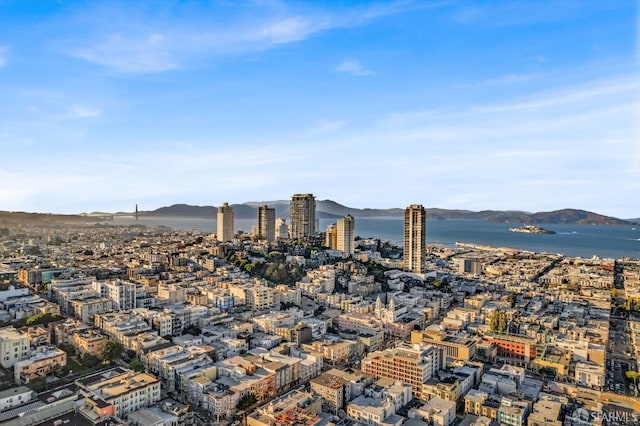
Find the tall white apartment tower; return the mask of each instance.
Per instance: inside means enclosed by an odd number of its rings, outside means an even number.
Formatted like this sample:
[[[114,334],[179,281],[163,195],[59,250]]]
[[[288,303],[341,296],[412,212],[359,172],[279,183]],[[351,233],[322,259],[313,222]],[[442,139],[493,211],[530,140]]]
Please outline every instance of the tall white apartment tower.
[[[227,241],[232,241],[234,236],[234,217],[233,208],[226,202],[220,207],[218,207],[217,214],[217,237],[218,241],[226,242]]]
[[[270,208],[266,205],[263,205],[258,208],[258,234],[260,238],[269,242],[274,242],[276,235],[276,229],[275,210],[274,208]]]
[[[278,218],[277,220],[276,218],[276,238],[280,239],[284,239],[289,238],[289,227],[286,223],[286,219],[282,218]]]
[[[425,209],[422,205],[412,204],[405,209],[404,224],[404,269],[411,272],[418,273],[423,273],[423,260],[425,252],[426,234],[426,216]]]
[[[355,221],[353,217],[349,215],[345,217],[337,220],[336,229],[337,227],[337,240],[336,249],[343,252],[343,253],[352,254],[354,253],[354,248],[355,244],[354,239],[354,235]]]
[[[293,194],[290,204],[290,214],[291,218],[290,233],[291,238],[304,238],[312,236],[315,232],[315,198],[313,194]]]

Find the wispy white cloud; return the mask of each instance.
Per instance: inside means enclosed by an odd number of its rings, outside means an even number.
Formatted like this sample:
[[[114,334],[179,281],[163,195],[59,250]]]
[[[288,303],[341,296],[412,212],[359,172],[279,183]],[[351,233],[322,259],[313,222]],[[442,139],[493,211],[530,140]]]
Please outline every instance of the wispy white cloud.
[[[478,85],[483,85],[488,86],[529,82],[540,78],[542,75],[538,73],[511,73],[502,76],[485,80],[479,83]]]
[[[394,1],[386,3],[358,6],[339,11],[315,7],[303,9],[277,2],[262,2],[252,6],[257,10],[252,14],[232,14],[233,9],[202,9],[203,17],[194,18],[189,26],[181,25],[180,19],[169,20],[163,13],[146,12],[146,16],[134,18],[145,23],[132,24],[126,16],[131,13],[129,3],[123,8],[106,9],[101,7],[91,11],[94,15],[104,15],[97,28],[87,28],[85,39],[68,42],[63,49],[70,55],[114,70],[121,73],[155,73],[183,68],[194,60],[232,54],[263,51],[284,44],[301,41],[313,35],[329,30],[357,26],[383,16],[402,12],[416,6],[413,1]],[[81,22],[90,19],[95,23],[96,17],[88,18],[86,12],[76,19]],[[368,73],[363,69],[354,69],[355,73]],[[433,7],[439,5],[435,3],[427,5]]]
[[[73,104],[70,108],[70,118],[88,118],[100,116],[102,114],[102,110],[83,105],[77,104]]]
[[[313,135],[323,134],[334,133],[342,129],[348,125],[350,121],[342,120],[321,120],[316,123],[316,125],[308,132]]]
[[[109,67],[124,73],[142,73],[166,71],[177,68],[177,63],[171,52],[174,48],[168,44],[166,37],[161,34],[155,33],[132,36],[125,36],[117,33],[110,35],[94,44],[80,48],[72,52],[72,55],[90,62]]]
[[[477,112],[499,112],[519,110],[534,110],[554,106],[573,104],[582,101],[588,101],[597,98],[612,95],[633,93],[640,89],[640,80],[633,76],[624,76],[618,78],[601,81],[591,82],[587,85],[582,85],[564,88],[550,92],[536,95],[514,102],[501,105],[485,106],[479,107],[474,110]]]
[[[320,199],[329,198],[359,207],[400,207],[412,202],[447,208],[484,209],[552,210],[569,206],[622,217],[638,217],[640,205],[628,195],[637,193],[640,178],[637,118],[637,87],[632,74],[551,90],[501,103],[483,101],[472,107],[428,109],[371,117],[364,121],[350,117],[311,121],[307,132],[283,133],[276,136],[250,136],[241,141],[220,143],[214,135],[202,140],[189,136],[172,144],[161,138],[151,151],[135,143],[113,152],[108,149],[97,162],[87,163],[82,154],[57,161],[58,170],[73,170],[73,179],[65,180],[42,165],[49,158],[40,158],[41,164],[21,162],[19,167],[7,162],[8,174],[0,175],[0,180],[25,192],[0,191],[0,204],[15,209],[34,204],[48,194],[36,182],[48,180],[47,192],[51,194],[72,194],[79,200],[75,211],[104,210],[103,205],[120,206],[123,201],[163,200],[160,205],[179,202],[213,205],[226,200],[231,202],[284,198],[297,191],[314,192]],[[528,108],[494,108],[527,103]],[[209,185],[220,177],[225,176],[224,185]],[[59,204],[59,209],[71,209],[69,204]],[[53,196],[48,208],[55,209]],[[7,146],[9,153],[18,148]]]
[[[489,208],[530,210],[553,209],[571,206],[613,215],[633,215],[640,207],[637,200],[631,200],[623,194],[633,193],[640,181],[640,170],[636,164],[640,154],[636,112],[639,106],[636,94],[640,87],[635,75],[622,75],[607,79],[586,82],[580,85],[564,86],[501,104],[482,102],[470,107],[411,111],[391,114],[371,128],[358,133],[359,139],[367,141],[367,151],[389,153],[384,156],[363,160],[372,170],[384,170],[384,176],[411,176],[414,182],[424,182],[426,198],[414,200],[432,206],[477,209]],[[619,202],[614,211],[611,204],[594,194],[611,193],[621,194],[618,198],[627,200],[626,207]],[[399,192],[379,181],[375,190],[390,194]],[[355,150],[351,155],[361,157]],[[358,192],[364,199],[368,195]],[[342,152],[348,159],[350,153]]]
[[[333,69],[333,72],[338,73],[344,73],[349,74],[360,77],[370,76],[374,74],[373,71],[364,67],[357,61],[348,59],[344,61],[338,65]]]

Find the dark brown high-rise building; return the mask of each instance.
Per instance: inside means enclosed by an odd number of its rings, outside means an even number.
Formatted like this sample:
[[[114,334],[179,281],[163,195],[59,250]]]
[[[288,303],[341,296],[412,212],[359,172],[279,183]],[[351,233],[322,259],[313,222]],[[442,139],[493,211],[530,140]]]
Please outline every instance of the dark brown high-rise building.
[[[421,205],[414,204],[407,207],[405,211],[404,226],[404,269],[411,272],[418,273],[422,273],[426,242],[426,217],[425,208]]]
[[[315,233],[315,197],[311,194],[293,194],[290,204],[290,215],[291,219],[290,230],[290,238],[307,238],[311,236]]]

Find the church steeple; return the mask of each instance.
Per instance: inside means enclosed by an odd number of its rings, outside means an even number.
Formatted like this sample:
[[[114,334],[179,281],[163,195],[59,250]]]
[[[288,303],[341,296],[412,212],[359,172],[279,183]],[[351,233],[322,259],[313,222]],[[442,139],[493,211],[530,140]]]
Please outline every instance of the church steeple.
[[[382,314],[383,309],[383,305],[380,296],[378,296],[375,303],[375,311],[374,311],[376,318],[380,318]]]

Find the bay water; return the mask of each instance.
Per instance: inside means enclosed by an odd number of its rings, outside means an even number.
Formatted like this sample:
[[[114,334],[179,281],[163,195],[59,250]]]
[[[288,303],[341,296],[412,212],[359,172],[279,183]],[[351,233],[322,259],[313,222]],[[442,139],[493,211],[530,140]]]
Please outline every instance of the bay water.
[[[427,220],[427,244],[436,244],[454,247],[456,242],[472,243],[497,247],[507,247],[536,252],[559,253],[572,257],[631,258],[640,258],[640,226],[615,226],[559,224],[542,224],[543,228],[557,232],[554,234],[527,234],[510,232],[508,228],[519,226],[518,224],[495,223],[473,220]],[[377,238],[401,245],[403,238],[403,217],[381,217],[377,218],[355,218],[355,235],[363,238]],[[165,217],[144,217],[136,221],[133,217],[116,216],[109,224],[118,225],[130,225],[135,224],[151,226],[163,226],[175,229],[192,229],[207,232],[216,232],[216,220],[203,218]],[[237,219],[235,223],[235,230],[250,232],[257,220]],[[335,219],[320,219],[320,229],[325,230],[328,224],[335,223]]]

